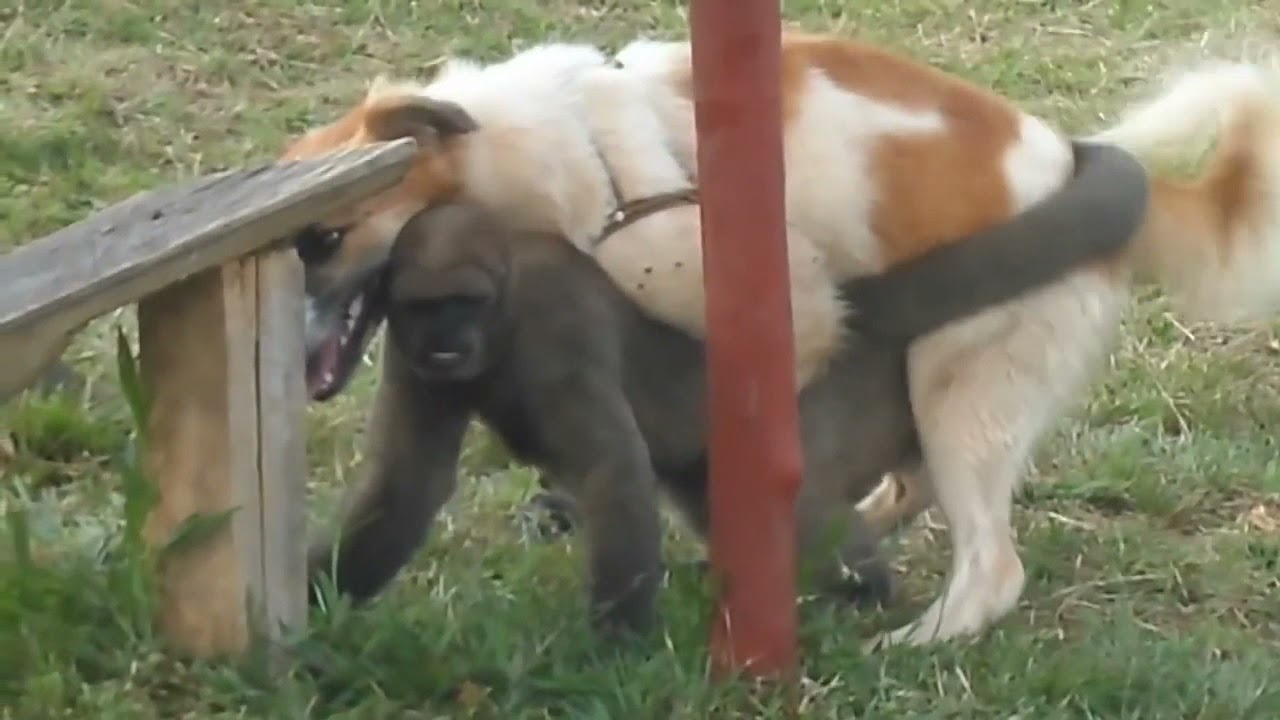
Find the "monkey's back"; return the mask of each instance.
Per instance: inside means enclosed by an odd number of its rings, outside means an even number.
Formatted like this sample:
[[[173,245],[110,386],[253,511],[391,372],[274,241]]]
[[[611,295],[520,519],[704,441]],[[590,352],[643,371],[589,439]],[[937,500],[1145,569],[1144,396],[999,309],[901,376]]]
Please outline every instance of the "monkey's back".
[[[564,348],[579,346],[589,338],[618,343],[618,361],[625,393],[648,445],[656,471],[682,492],[704,492],[706,480],[707,396],[704,343],[647,315],[631,303],[591,259],[554,236],[538,235],[536,241],[522,243],[539,267],[537,285],[554,290],[565,307],[558,319],[549,319],[540,325],[555,325]],[[865,338],[850,327],[845,347],[835,356],[824,374],[799,394],[800,429],[807,475],[822,476],[822,485],[840,484],[848,500],[857,501],[877,485],[882,475],[919,452],[907,385],[904,345],[900,341]],[[606,315],[614,327],[608,334],[586,327],[593,317],[598,325]],[[558,334],[550,327],[538,330],[543,341]],[[573,340],[562,333],[574,324],[580,326]]]

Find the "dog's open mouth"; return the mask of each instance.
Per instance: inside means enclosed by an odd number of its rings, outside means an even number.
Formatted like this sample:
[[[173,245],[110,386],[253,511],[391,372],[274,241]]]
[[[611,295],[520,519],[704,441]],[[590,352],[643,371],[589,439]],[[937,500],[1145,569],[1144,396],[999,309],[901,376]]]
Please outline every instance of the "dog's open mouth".
[[[377,327],[385,316],[386,308],[383,273],[375,273],[373,278],[350,297],[338,313],[328,322],[329,328],[322,342],[308,354],[306,361],[306,382],[309,395],[315,401],[325,401],[339,394],[345,387],[360,363],[367,346]]]

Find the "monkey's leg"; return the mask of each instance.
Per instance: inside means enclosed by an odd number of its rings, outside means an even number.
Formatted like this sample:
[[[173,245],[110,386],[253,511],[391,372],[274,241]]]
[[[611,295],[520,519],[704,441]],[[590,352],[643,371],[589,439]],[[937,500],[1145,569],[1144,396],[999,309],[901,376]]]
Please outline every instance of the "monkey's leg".
[[[823,591],[860,604],[883,604],[893,593],[893,578],[891,570],[879,553],[879,535],[873,532],[857,509],[842,495],[843,483],[820,484],[826,479],[814,477],[816,470],[806,470],[805,484],[797,501],[797,540],[798,564],[802,570],[807,570]],[[705,463],[701,463],[684,473],[664,477],[664,488],[694,531],[706,543],[709,530],[709,512]],[[710,567],[706,559],[697,563],[704,572]],[[866,487],[862,478],[854,483],[864,483],[856,486]]]
[[[660,575],[661,528],[657,498],[657,486],[645,443],[617,382],[589,373],[549,385],[555,389],[535,405],[542,413],[538,423],[546,434],[554,465],[552,476],[563,482],[578,506],[587,545],[593,622],[601,629],[646,632],[655,621],[655,601]]]
[[[802,571],[808,571],[822,591],[859,604],[884,604],[893,593],[892,571],[879,553],[879,535],[873,532],[857,509],[841,495],[842,484],[836,483],[820,486],[810,471],[806,471],[805,484],[797,501],[797,541],[798,563]],[[709,531],[709,512],[705,465],[697,472],[666,479],[665,488],[691,526],[705,542]],[[698,563],[704,571],[709,567],[706,560]]]
[[[581,520],[581,514],[573,497],[541,475],[538,484],[545,489],[529,500],[523,508],[523,512],[536,518],[538,532],[544,537],[572,534]],[[685,486],[675,490],[662,477],[658,480],[668,492],[687,524],[691,526],[705,543],[707,530],[707,518],[704,494],[700,487],[692,488]],[[704,557],[686,562],[697,571],[705,573],[709,566],[708,560]],[[682,493],[686,490],[692,490],[689,497]],[[662,566],[669,569],[670,565],[664,562]]]
[[[866,478],[848,478],[846,473],[826,475],[820,466],[806,467],[803,485],[796,506],[798,564],[802,571],[807,571],[823,590],[859,604],[883,604],[892,594],[894,576],[879,552],[879,537],[845,495],[846,487],[867,487]],[[693,529],[704,542],[708,539],[709,519],[707,467],[704,462],[692,466],[682,473],[665,475],[663,481],[664,489]]]
[[[843,490],[847,485],[844,474],[828,474],[819,466],[806,468],[804,480],[796,504],[796,517],[798,564],[802,572],[810,578],[821,592],[850,600],[859,605],[882,605],[887,603],[893,592],[894,580],[892,570],[879,551],[879,535],[873,533],[862,514],[845,498]]]
[[[560,489],[544,475],[540,475],[538,481],[542,491],[535,494],[522,508],[523,514],[533,517],[538,533],[545,538],[560,535],[572,534],[579,521],[579,512],[572,496]]]
[[[319,576],[332,574],[337,591],[361,602],[377,594],[411,558],[424,539],[438,511],[455,490],[457,464],[469,414],[414,389],[396,355],[389,347],[383,354],[383,372],[366,432],[367,458],[360,482],[345,499],[341,532],[335,541],[321,543],[312,548],[309,558],[312,603],[319,599],[315,582]]]
[[[708,540],[710,515],[708,490],[707,463],[705,457],[680,471],[665,473],[659,480],[666,495],[676,507],[685,523],[693,530],[704,543]]]

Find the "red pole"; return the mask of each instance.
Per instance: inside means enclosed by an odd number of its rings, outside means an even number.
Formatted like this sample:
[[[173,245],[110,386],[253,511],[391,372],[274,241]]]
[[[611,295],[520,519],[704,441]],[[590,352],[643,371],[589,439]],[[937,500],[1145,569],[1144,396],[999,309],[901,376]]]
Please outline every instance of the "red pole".
[[[717,673],[744,671],[754,675],[792,675],[796,665],[795,551],[794,506],[801,471],[786,238],[780,88],[780,10],[777,0],[693,0],[690,18],[707,313],[707,361],[709,378],[710,560],[721,591],[711,637],[712,661]]]

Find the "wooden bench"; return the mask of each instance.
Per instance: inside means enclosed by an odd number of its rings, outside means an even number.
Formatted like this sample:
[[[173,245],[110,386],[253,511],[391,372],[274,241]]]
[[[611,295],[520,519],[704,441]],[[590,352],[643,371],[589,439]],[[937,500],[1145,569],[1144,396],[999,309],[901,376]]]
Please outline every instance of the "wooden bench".
[[[278,638],[282,630],[305,625],[305,411],[302,268],[285,238],[322,214],[393,185],[407,172],[416,146],[410,139],[317,159],[224,172],[136,196],[0,257],[0,403],[29,387],[61,356],[74,334],[93,319],[125,305],[137,303],[141,381],[150,402],[143,466],[161,498],[146,523],[147,542],[158,548],[193,514],[215,514],[234,509],[229,523],[195,545],[181,549],[160,567],[158,625],[177,650],[201,658],[245,653],[254,637]]]

